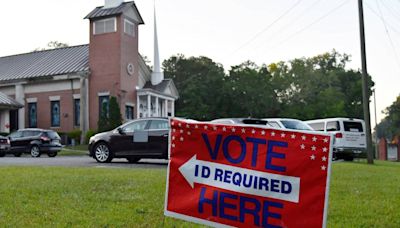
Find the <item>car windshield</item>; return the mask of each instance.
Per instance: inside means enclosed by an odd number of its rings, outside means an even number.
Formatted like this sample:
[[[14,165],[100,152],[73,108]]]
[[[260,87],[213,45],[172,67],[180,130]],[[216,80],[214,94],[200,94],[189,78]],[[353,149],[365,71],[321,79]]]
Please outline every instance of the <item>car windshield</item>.
[[[300,121],[296,120],[281,120],[281,122],[284,126],[284,127],[288,129],[303,130],[314,130],[311,127],[304,123]]]

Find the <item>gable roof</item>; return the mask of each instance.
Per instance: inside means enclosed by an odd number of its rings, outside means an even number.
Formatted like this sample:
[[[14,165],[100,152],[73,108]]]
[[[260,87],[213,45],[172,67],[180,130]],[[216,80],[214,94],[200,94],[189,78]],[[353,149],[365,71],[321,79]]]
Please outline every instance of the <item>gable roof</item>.
[[[4,57],[0,57],[0,81],[7,81],[25,79],[29,79],[46,76],[60,75],[64,74],[80,72],[89,70],[89,45],[81,45],[79,46],[75,46],[35,52]]]
[[[179,96],[179,95],[178,91],[172,79],[165,79],[156,85],[152,85],[151,82],[152,81],[147,81],[143,88],[144,89],[149,89],[161,94],[168,95],[175,97],[177,100]],[[167,89],[169,88],[172,89],[171,94],[166,94],[168,93]]]
[[[0,108],[18,109],[19,108],[23,107],[23,105],[12,98],[3,93],[0,92]]]
[[[127,10],[131,8],[133,9],[138,16],[139,21],[136,21],[140,24],[144,24],[144,22],[133,0],[129,2],[124,2],[118,6],[114,8],[105,8],[102,6],[97,7],[84,18],[85,19],[90,19],[90,20],[94,19],[98,19],[106,17],[114,16],[119,15],[123,13]]]

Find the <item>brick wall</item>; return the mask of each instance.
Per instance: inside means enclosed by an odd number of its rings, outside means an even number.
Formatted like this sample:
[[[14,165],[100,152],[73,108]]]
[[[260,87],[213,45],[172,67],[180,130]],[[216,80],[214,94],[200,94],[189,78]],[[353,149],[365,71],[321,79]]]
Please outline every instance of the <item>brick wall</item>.
[[[79,90],[62,90],[62,91],[25,94],[25,99],[32,98],[37,98],[37,126],[41,128],[52,129],[58,132],[68,132],[80,127],[74,126],[74,115],[73,94],[79,94]],[[60,127],[51,127],[51,102],[49,98],[53,96],[60,96]],[[26,101],[25,106],[25,127],[29,127],[28,104]]]

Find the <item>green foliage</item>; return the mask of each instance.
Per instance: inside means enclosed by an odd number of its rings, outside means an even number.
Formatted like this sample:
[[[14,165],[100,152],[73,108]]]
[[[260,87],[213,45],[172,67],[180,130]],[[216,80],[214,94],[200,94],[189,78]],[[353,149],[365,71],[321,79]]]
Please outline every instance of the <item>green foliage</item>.
[[[122,124],[122,118],[119,105],[116,98],[116,97],[111,96],[113,97],[110,97],[109,104],[105,103],[102,104],[102,111],[99,118],[98,123],[98,132],[102,132],[111,130],[117,127]]]
[[[75,130],[68,132],[67,135],[70,139],[74,139],[79,145],[80,143],[80,142],[82,131],[78,129],[75,129]]]
[[[346,64],[351,60],[347,54],[340,54],[333,50],[332,52],[308,58],[300,58],[285,62],[281,62],[258,66],[254,63],[249,61],[232,67],[227,75],[222,66],[205,57],[193,57],[187,58],[183,55],[173,56],[163,63],[166,78],[172,78],[180,93],[180,98],[176,104],[176,115],[195,119],[206,120],[224,117],[287,117],[302,119],[311,119],[343,116],[344,117],[363,118],[362,99],[361,72],[346,69]],[[371,89],[374,84],[369,77]],[[369,95],[373,94],[370,89]]]
[[[43,48],[37,48],[33,51],[41,51],[54,49],[61,48],[69,47],[70,46],[66,43],[64,43],[57,41],[50,41],[47,45],[47,47]]]
[[[88,144],[89,142],[90,137],[91,137],[97,133],[96,131],[90,129],[86,132],[85,137],[85,144]]]
[[[393,102],[391,106],[387,107],[384,112],[387,116],[378,124],[376,129],[375,130],[378,135],[378,138],[385,138],[389,140],[393,140],[396,136],[400,136],[400,96],[398,96],[396,100],[396,101]]]
[[[119,105],[116,98],[112,96],[110,99],[109,110],[109,118],[110,130],[113,129],[114,129],[122,124],[122,117]]]

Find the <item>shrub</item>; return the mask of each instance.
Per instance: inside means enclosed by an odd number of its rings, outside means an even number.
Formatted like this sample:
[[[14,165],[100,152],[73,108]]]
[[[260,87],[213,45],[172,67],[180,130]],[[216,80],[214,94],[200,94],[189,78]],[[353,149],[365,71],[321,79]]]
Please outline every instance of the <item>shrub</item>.
[[[80,142],[82,131],[78,129],[76,129],[74,130],[67,133],[67,134],[70,139],[74,139],[77,144],[80,144]]]
[[[90,137],[91,137],[96,134],[96,131],[90,129],[86,132],[85,139],[85,144],[89,144],[89,141]]]

